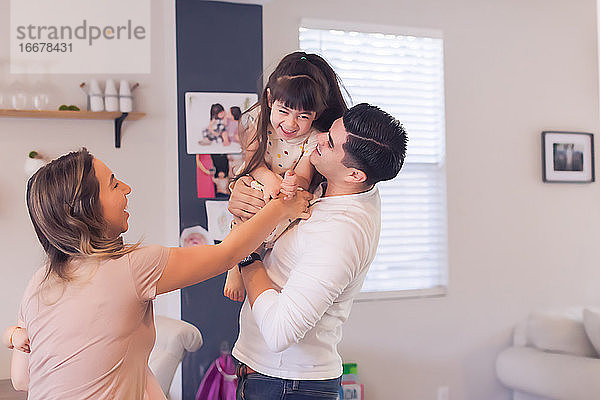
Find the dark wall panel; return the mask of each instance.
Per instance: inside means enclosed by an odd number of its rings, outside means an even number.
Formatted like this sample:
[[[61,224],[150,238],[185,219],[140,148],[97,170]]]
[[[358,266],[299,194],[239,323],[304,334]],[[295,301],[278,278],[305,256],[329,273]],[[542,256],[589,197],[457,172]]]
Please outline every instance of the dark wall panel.
[[[262,6],[193,0],[176,0],[177,45],[178,129],[180,219],[180,231],[190,226],[201,225],[207,229],[207,219],[204,201],[196,197],[196,176],[195,157],[186,153],[185,107],[185,91],[207,92],[260,93],[262,66]],[[219,356],[223,345],[230,350],[237,336],[240,303],[231,302],[222,295],[225,274],[182,291],[182,319],[192,323],[200,329],[204,338],[204,345],[198,352],[186,355],[183,362],[183,399],[193,399],[204,373],[212,361]]]

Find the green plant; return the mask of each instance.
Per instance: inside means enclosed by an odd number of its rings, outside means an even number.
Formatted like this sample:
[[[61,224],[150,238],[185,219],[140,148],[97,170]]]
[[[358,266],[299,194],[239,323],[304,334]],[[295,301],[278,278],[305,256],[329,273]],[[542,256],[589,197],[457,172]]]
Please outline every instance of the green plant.
[[[66,105],[64,104],[59,107],[59,111],[80,111],[80,108],[74,105]]]

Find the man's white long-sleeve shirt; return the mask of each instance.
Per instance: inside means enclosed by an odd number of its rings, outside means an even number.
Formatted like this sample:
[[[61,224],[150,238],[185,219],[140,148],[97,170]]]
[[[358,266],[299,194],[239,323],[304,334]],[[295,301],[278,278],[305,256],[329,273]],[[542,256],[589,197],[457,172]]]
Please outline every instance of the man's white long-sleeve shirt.
[[[293,226],[278,239],[272,251],[265,256],[264,265],[268,275],[279,291],[271,289],[264,292],[258,297],[251,309],[247,298],[240,312],[240,334],[233,350],[233,356],[256,371],[266,375],[285,379],[318,380],[338,378],[342,373],[342,360],[336,348],[342,337],[342,325],[349,315],[353,300],[359,292],[376,251],[380,232],[380,201],[378,189],[374,188],[366,192],[355,194],[319,198],[312,207],[312,214],[310,218]]]

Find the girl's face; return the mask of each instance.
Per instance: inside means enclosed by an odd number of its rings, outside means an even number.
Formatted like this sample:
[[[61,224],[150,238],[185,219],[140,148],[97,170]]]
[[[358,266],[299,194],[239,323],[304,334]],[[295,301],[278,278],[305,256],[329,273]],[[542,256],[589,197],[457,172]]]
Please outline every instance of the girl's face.
[[[218,119],[224,119],[225,117],[225,113],[226,115],[225,111],[222,111],[218,113],[217,116]]]
[[[283,102],[276,100],[271,105],[270,121],[278,138],[286,140],[304,136],[310,131],[312,124],[316,117],[316,112],[292,109],[285,106]]]

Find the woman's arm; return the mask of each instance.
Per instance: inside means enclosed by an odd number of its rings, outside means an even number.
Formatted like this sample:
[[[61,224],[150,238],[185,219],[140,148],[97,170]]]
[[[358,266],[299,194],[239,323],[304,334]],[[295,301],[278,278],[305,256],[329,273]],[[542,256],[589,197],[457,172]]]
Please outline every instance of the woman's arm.
[[[289,201],[281,198],[272,200],[252,218],[230,232],[228,236],[218,245],[208,245],[185,248],[171,248],[167,264],[161,277],[157,283],[157,295],[198,283],[225,272],[261,245],[266,238],[280,222],[286,219],[308,218],[308,202],[312,195],[304,193]]]
[[[18,350],[26,353],[30,352],[29,342],[29,338],[26,329],[19,326],[12,326],[7,328],[4,332],[2,337],[2,341],[5,346],[10,349],[16,348]]]
[[[4,346],[10,349],[14,347],[12,343],[12,339],[11,338],[15,329],[19,327],[17,326],[11,326],[7,328],[6,329],[2,336],[2,342]]]
[[[11,379],[14,389],[20,391],[27,391],[29,383],[29,354],[21,351],[16,348],[12,350],[11,365]],[[26,325],[20,319],[17,327],[12,327],[13,329],[18,327],[17,331],[22,330],[28,342],[27,331],[23,328],[19,328]]]
[[[28,391],[29,379],[29,354],[16,350],[12,350],[11,367],[11,378],[12,384],[15,390],[22,391]]]

